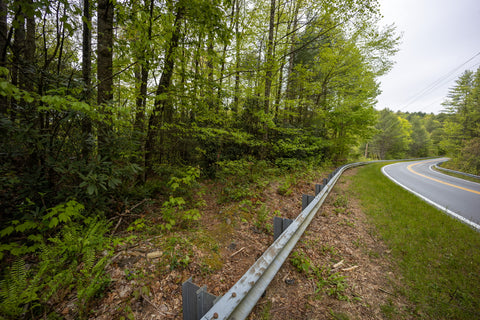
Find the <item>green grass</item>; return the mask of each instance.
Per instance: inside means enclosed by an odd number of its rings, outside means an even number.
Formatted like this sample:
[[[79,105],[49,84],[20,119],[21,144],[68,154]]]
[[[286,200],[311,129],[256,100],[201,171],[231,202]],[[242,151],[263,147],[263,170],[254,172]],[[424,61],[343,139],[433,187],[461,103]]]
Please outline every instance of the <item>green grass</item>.
[[[376,227],[376,231],[390,248],[394,264],[398,267],[404,283],[403,288],[398,288],[399,293],[403,294],[411,301],[414,308],[410,310],[412,318],[439,319],[480,319],[480,234],[472,229],[429,205],[392,182],[381,173],[380,168],[385,164],[374,164],[359,169],[357,174],[352,177],[352,188],[366,213]]]

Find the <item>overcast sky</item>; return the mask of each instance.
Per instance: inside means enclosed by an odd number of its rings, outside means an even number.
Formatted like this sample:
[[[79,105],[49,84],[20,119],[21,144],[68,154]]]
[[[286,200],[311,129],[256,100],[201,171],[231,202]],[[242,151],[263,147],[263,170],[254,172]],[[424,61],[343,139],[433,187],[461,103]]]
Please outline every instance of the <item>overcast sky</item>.
[[[393,59],[396,63],[391,71],[387,75],[380,78],[382,94],[378,98],[377,109],[389,108],[394,111],[414,112],[418,111],[438,113],[443,109],[441,104],[458,77],[467,69],[476,70],[480,65],[480,0],[379,0],[384,18],[383,25],[395,24],[398,32],[403,34],[399,51]]]

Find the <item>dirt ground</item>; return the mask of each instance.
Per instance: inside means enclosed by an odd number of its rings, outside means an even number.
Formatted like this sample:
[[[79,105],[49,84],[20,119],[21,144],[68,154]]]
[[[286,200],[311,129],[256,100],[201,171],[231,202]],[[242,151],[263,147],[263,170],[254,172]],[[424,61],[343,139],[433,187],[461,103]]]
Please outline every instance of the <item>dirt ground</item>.
[[[165,241],[171,241],[160,235],[143,236],[119,248],[107,270],[112,280],[110,288],[98,301],[91,319],[182,319],[182,283],[191,277],[194,283],[200,286],[206,285],[210,293],[219,296],[225,293],[248,269],[273,241],[272,220],[274,215],[291,218],[295,218],[301,211],[301,194],[314,194],[314,184],[301,181],[292,187],[288,195],[282,195],[278,192],[279,184],[274,182],[267,185],[259,197],[243,204],[218,204],[216,196],[219,186],[207,185],[204,197],[206,204],[196,233],[177,233],[169,257],[176,257],[166,262]],[[380,319],[403,318],[407,303],[395,287],[401,280],[396,273],[386,246],[375,236],[375,232],[353,196],[348,193],[349,178],[356,170],[349,170],[342,177],[294,249],[297,255],[308,258],[309,268],[317,270],[317,275],[299,271],[292,263],[292,253],[250,315],[248,319]],[[268,211],[267,223],[260,225],[258,216],[248,211]],[[68,318],[74,319],[72,302],[61,311]],[[202,244],[203,235],[210,241],[208,245]],[[257,200],[262,200],[263,208],[255,204]],[[319,182],[324,177],[315,177]]]

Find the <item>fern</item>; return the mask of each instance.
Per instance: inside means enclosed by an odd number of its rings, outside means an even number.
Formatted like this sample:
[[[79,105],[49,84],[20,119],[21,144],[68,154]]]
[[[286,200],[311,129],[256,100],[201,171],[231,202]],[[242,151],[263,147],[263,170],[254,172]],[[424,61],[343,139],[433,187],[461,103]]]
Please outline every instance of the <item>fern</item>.
[[[17,259],[13,263],[10,269],[6,273],[5,277],[0,283],[0,296],[1,300],[0,307],[0,313],[13,317],[18,317],[24,313],[24,306],[38,300],[37,292],[35,290],[31,290],[27,281],[27,271],[25,261],[21,259]]]
[[[105,248],[107,244],[104,234],[108,231],[108,226],[104,221],[91,220],[85,225],[71,221],[66,223],[58,235],[38,245],[37,255],[39,263],[28,270],[25,263],[22,259],[17,259],[5,273],[3,278],[0,282],[0,314],[15,319],[20,317],[27,312],[34,314],[50,314],[56,312],[51,308],[70,294],[75,293],[78,299],[78,311],[81,315],[85,315],[92,300],[102,292],[111,280],[105,274],[104,269],[110,258],[112,253],[99,255]]]

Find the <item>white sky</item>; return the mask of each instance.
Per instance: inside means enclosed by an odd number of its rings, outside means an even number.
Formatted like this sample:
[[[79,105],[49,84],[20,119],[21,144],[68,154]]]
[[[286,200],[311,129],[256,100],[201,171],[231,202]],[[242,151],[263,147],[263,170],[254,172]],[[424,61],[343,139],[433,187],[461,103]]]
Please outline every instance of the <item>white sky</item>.
[[[390,73],[380,78],[382,94],[378,98],[377,109],[389,108],[394,111],[414,112],[418,111],[438,113],[444,108],[440,105],[445,99],[450,88],[455,85],[455,81],[466,69],[475,70],[480,66],[480,0],[379,0],[383,17],[383,25],[395,24],[398,32],[403,34],[400,46],[400,50],[393,59],[396,63]]]

